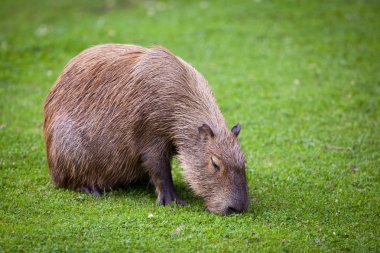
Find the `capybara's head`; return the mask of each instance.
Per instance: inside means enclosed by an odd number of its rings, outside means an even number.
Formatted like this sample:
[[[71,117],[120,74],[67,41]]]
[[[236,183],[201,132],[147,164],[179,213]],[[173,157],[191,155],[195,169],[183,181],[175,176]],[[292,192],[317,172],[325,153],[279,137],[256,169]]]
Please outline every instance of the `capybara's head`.
[[[214,213],[225,215],[235,213],[239,213],[247,210],[249,202],[248,197],[248,190],[245,171],[245,159],[240,147],[237,137],[240,131],[240,124],[238,124],[231,129],[223,132],[214,132],[209,125],[204,124],[198,128],[200,142],[199,153],[195,155],[197,158],[192,167],[192,172],[188,179],[190,184],[196,193],[205,199],[205,203],[208,210]]]

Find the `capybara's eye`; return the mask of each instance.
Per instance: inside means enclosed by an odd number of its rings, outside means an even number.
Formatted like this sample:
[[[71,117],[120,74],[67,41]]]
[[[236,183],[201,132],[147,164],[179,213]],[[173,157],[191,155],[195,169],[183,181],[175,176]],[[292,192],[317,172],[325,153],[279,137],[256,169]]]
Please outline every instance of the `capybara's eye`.
[[[218,173],[220,171],[220,167],[216,164],[212,158],[211,159],[212,164],[214,168]]]

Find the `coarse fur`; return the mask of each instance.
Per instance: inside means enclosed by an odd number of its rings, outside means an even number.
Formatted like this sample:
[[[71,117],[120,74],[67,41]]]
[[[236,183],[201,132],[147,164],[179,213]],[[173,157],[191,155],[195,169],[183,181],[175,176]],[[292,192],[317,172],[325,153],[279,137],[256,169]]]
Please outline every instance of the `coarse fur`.
[[[71,60],[66,66],[48,95],[44,108],[44,132],[50,176],[58,187],[80,190],[92,193],[127,185],[134,181],[150,179],[155,186],[159,203],[168,204],[175,200],[179,205],[184,203],[175,192],[171,172],[170,161],[173,156],[177,156],[183,169],[186,180],[195,193],[204,198],[206,206],[212,213],[225,214],[245,211],[248,206],[247,186],[245,172],[245,159],[237,139],[241,125],[236,125],[232,130],[228,128],[223,116],[217,105],[209,85],[205,78],[191,66],[162,47],[146,48],[134,45],[106,44],[87,49]]]

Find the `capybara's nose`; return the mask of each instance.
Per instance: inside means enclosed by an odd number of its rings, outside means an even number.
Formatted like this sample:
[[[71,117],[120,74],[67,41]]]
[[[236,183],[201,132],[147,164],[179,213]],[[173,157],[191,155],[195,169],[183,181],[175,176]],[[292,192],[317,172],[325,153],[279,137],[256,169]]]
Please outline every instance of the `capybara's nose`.
[[[235,201],[235,203],[231,203],[227,206],[226,211],[227,214],[232,214],[241,213],[247,210],[248,208],[248,201],[244,200],[245,201]]]

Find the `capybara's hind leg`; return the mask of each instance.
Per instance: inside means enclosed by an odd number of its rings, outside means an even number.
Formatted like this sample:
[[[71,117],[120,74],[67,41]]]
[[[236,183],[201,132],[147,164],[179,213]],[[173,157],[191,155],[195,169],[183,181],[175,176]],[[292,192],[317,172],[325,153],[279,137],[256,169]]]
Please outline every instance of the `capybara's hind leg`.
[[[54,167],[51,165],[49,165],[50,176],[55,185],[60,188],[70,188],[69,176],[67,175],[63,169],[58,167],[59,168]],[[50,162],[49,164],[51,164]]]
[[[96,196],[97,197],[101,197],[102,193],[103,193],[101,189],[100,188],[96,186],[92,187],[87,186],[83,186],[81,189],[82,192],[85,193]]]

